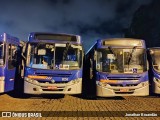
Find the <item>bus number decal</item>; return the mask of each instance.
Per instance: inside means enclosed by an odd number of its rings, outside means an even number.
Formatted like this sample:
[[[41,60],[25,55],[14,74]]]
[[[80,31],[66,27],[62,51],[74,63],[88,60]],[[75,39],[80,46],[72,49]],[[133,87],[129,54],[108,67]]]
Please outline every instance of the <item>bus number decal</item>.
[[[68,81],[68,78],[62,78],[62,81]]]

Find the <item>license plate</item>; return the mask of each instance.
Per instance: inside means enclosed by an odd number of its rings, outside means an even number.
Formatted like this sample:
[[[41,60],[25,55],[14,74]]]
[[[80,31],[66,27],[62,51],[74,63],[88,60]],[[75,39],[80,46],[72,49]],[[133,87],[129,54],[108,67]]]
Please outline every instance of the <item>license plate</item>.
[[[57,86],[48,86],[48,89],[55,90],[57,89]]]
[[[121,89],[120,88],[120,92],[129,92],[129,89],[125,88]]]

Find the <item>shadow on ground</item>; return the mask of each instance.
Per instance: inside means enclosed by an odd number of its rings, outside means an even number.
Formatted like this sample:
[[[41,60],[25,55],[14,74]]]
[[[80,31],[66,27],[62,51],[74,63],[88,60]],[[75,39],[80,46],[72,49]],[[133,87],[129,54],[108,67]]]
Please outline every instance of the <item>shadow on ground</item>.
[[[47,94],[37,95],[25,94],[21,92],[13,91],[9,92],[7,94],[12,97],[22,99],[60,99],[64,98],[65,95],[63,94]]]
[[[160,94],[150,93],[149,96],[141,96],[139,97],[146,98],[159,98],[160,96]]]
[[[71,95],[71,96],[83,99],[88,100],[125,100],[125,98],[120,96],[110,97],[101,97],[90,95],[86,95],[81,94],[77,95]]]

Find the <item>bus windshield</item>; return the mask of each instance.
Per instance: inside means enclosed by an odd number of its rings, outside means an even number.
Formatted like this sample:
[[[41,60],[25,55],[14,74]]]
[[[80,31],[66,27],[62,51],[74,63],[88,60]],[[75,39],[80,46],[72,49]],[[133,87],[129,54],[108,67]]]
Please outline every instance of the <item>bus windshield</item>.
[[[97,70],[101,72],[118,73],[141,73],[147,70],[146,60],[146,56],[145,51],[144,49],[130,48],[115,48],[113,49],[112,47],[112,52],[110,48],[108,49],[99,49],[97,52]]]
[[[56,51],[55,55],[56,53],[55,60],[56,69],[58,66],[58,69],[79,69],[81,67],[82,59],[82,50],[78,49],[80,48],[75,48],[71,47],[67,49],[66,47],[56,47]]]
[[[150,50],[152,51],[151,55],[152,59],[153,67],[157,72],[160,72],[160,50],[156,49],[158,50],[155,49],[154,50]]]
[[[0,66],[4,65],[4,61],[3,56],[4,56],[3,47],[4,44],[2,43],[0,43]]]
[[[82,49],[81,49],[74,45],[71,45],[68,49],[64,44],[62,45],[58,44],[58,45],[51,43],[40,43],[36,44],[30,44],[29,47],[28,56],[30,56],[26,59],[28,59],[27,65],[28,63],[28,66],[33,68],[48,69],[62,69],[66,70],[71,69],[79,69],[81,67],[82,61]]]

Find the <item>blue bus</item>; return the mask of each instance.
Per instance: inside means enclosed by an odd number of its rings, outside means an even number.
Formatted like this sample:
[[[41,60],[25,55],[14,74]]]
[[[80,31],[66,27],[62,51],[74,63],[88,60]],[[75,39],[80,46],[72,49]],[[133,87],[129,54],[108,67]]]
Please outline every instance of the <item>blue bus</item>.
[[[151,93],[153,93],[160,94],[160,47],[151,47],[153,48],[148,48],[148,57],[150,69],[149,68],[150,76],[151,89]]]
[[[83,51],[82,42],[80,36],[76,35],[64,34],[44,33],[38,32],[32,32],[34,33],[30,33],[28,41],[26,47],[26,61],[24,74],[24,93],[29,94],[80,94],[82,90],[82,76],[83,56]]]
[[[89,63],[90,66],[88,70],[89,72],[90,79],[95,80],[96,88],[96,95],[99,96],[103,97],[116,96],[145,96],[149,95],[149,86],[148,71],[147,62],[146,47],[145,42],[144,40],[128,38],[112,38],[110,39],[103,39],[97,40],[97,41],[89,50],[86,55],[86,60],[91,63]]]
[[[17,62],[17,58],[18,60],[17,56],[19,52],[19,48],[20,42],[18,38],[8,35],[10,34],[2,33],[0,36],[0,93],[2,93],[14,90],[14,88],[16,69],[18,65]]]

